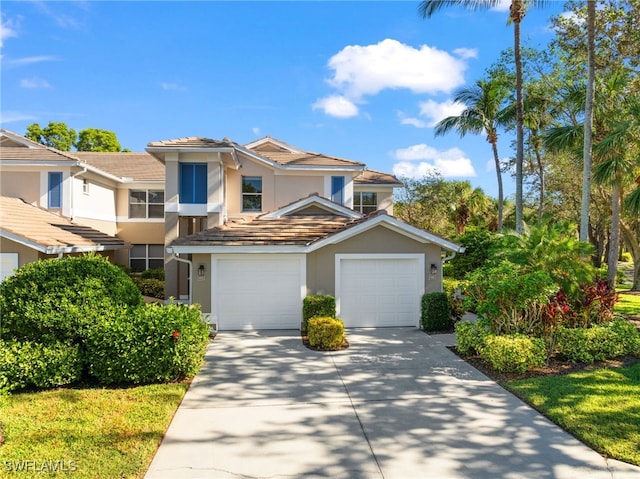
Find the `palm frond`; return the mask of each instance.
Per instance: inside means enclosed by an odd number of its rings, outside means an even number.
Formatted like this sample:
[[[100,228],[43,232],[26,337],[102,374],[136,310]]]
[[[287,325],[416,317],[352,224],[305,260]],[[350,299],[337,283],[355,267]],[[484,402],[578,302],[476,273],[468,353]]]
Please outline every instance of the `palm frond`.
[[[423,18],[430,18],[435,13],[445,7],[460,6],[467,8],[470,10],[481,10],[490,8],[500,3],[499,0],[424,0],[419,3],[418,10],[418,14]]]

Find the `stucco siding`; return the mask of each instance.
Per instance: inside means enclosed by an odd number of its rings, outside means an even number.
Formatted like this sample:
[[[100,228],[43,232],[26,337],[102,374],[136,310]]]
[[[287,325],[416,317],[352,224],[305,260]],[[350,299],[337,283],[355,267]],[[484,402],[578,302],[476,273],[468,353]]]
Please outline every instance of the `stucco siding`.
[[[123,240],[132,244],[165,244],[165,226],[164,222],[148,222],[141,221],[137,222],[131,222],[119,223],[117,236]]]
[[[39,260],[39,252],[29,247],[5,238],[0,238],[0,252],[5,253],[18,253],[18,262],[19,268],[25,264]]]
[[[211,312],[211,298],[212,294],[211,285],[211,273],[212,269],[211,265],[212,259],[211,255],[207,254],[194,254],[192,257],[193,269],[193,283],[192,290],[193,298],[192,303],[201,305],[202,312],[208,313]],[[200,278],[197,271],[201,264],[205,266],[205,278]]]
[[[391,253],[395,254],[416,253],[425,255],[425,292],[439,291],[441,287],[441,255],[439,246],[432,244],[423,244],[380,225],[335,245],[330,245],[311,253],[307,257],[307,280],[308,294],[324,294],[335,295],[335,254],[386,254]],[[430,266],[433,262],[438,268],[438,274],[432,278],[430,274]]]
[[[0,194],[3,196],[19,198],[23,199],[26,203],[39,203],[40,199],[40,172],[12,172],[3,170],[0,176]]]
[[[323,176],[305,176],[279,175],[275,177],[275,190],[276,194],[275,203],[275,208],[277,209],[292,203],[313,193],[322,194],[324,186],[324,180]]]

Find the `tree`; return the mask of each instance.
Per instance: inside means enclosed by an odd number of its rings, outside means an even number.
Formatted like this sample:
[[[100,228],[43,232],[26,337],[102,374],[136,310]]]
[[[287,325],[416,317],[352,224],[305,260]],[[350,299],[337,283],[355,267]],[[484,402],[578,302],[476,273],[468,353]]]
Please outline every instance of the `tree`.
[[[523,80],[520,38],[520,26],[529,6],[542,6],[546,0],[511,0],[509,20],[514,24],[514,60],[516,68],[516,232],[521,234],[523,223],[523,173],[524,141]],[[419,14],[424,18],[429,18],[436,12],[444,7],[460,5],[473,10],[486,9],[497,5],[500,0],[422,0],[419,5]]]
[[[38,123],[28,125],[25,137],[48,147],[57,149],[61,151],[84,151],[109,152],[130,151],[125,148],[123,151],[115,133],[104,129],[89,128],[82,130],[78,133],[72,128],[68,128],[66,124],[62,122],[50,122],[43,130]]]
[[[454,96],[454,101],[465,105],[465,109],[457,116],[449,116],[438,123],[434,131],[436,136],[441,136],[455,129],[462,138],[468,133],[478,134],[485,133],[487,141],[491,144],[496,170],[498,185],[498,231],[502,231],[503,221],[503,208],[504,198],[500,160],[497,147],[498,135],[497,130],[500,123],[500,117],[501,107],[506,97],[506,90],[501,82],[494,80],[479,80],[473,87],[460,89]],[[460,234],[465,230],[456,232]]]
[[[66,123],[60,122],[49,122],[47,126],[43,129],[36,123],[29,125],[26,132],[25,137],[43,145],[63,151],[70,151],[75,143],[77,135],[75,130],[67,127]]]

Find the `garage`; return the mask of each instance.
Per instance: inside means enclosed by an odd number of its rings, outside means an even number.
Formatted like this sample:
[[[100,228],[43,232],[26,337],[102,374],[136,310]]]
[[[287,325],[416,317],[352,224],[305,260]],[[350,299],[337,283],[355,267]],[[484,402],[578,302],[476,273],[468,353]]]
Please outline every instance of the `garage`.
[[[343,319],[345,327],[380,327],[419,326],[421,296],[424,291],[424,255],[416,254],[394,254],[380,255],[337,254],[336,259],[336,301],[339,317]]]
[[[291,254],[251,254],[249,255],[212,255],[212,316],[217,320],[219,329],[224,330],[296,329],[300,327],[302,312],[302,300],[305,290],[305,255]]]

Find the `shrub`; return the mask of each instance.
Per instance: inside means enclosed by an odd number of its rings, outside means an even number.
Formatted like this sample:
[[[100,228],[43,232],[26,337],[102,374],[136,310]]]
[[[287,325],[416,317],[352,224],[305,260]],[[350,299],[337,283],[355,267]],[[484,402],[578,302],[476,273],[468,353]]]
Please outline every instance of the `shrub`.
[[[32,387],[43,388],[61,386],[69,384],[79,380],[82,373],[82,366],[81,355],[79,346],[61,343],[54,343],[47,345],[32,342],[0,341],[0,391],[10,391]]]
[[[462,321],[455,324],[457,350],[463,355],[470,354],[479,353],[481,349],[484,345],[487,338],[492,334],[489,329],[487,320],[480,319],[474,322]]]
[[[146,270],[139,274],[142,279],[153,279],[165,281],[165,272],[163,268],[156,268],[154,269],[150,269]]]
[[[309,319],[315,317],[328,317],[335,318],[336,314],[336,302],[334,297],[329,295],[311,295],[304,298],[303,303],[303,316],[302,331],[307,333]]]
[[[315,348],[331,350],[340,347],[343,343],[345,339],[345,333],[343,320],[331,317],[313,317],[308,320],[308,335],[309,345]]]
[[[616,319],[611,322],[586,328],[569,328],[561,326],[556,329],[556,351],[570,361],[576,363],[590,363],[613,358],[629,354],[640,355],[640,334],[633,324],[623,319]]]
[[[447,294],[443,292],[434,292],[423,295],[421,306],[421,320],[422,326],[425,331],[440,331],[449,329],[452,325],[451,315],[448,302]]]
[[[457,255],[450,260],[450,271],[452,277],[459,280],[463,279],[465,275],[485,265],[491,256],[491,251],[498,246],[500,240],[500,236],[483,229],[470,229],[455,239],[459,245],[466,247],[464,254]]]
[[[89,373],[103,384],[126,383],[140,384],[178,380],[192,376],[199,370],[208,341],[209,329],[207,324],[203,321],[199,307],[176,304],[166,305],[151,304],[143,305],[128,313],[124,310],[110,317],[105,317],[91,329],[86,342],[88,369]]]
[[[14,275],[5,279],[0,285],[0,317],[2,317],[2,338],[45,343],[66,342],[80,342],[88,326],[99,318],[105,311],[120,307],[133,307],[143,303],[142,296],[133,282],[121,269],[100,256],[94,255],[77,257],[69,257],[39,261],[27,264],[18,269]]]
[[[132,277],[134,282],[140,291],[142,295],[160,299],[164,299],[165,281],[161,279],[151,278],[136,277]]]
[[[530,367],[542,366],[546,361],[545,342],[539,338],[533,338],[520,334],[513,334],[515,335],[491,336],[486,338],[485,345],[481,348],[480,353],[481,358],[491,364],[493,368],[501,372],[508,372],[525,373]]]
[[[450,278],[443,278],[443,288],[447,296],[449,306],[450,314],[456,321],[462,318],[465,312],[463,296],[459,291],[461,282]]]

